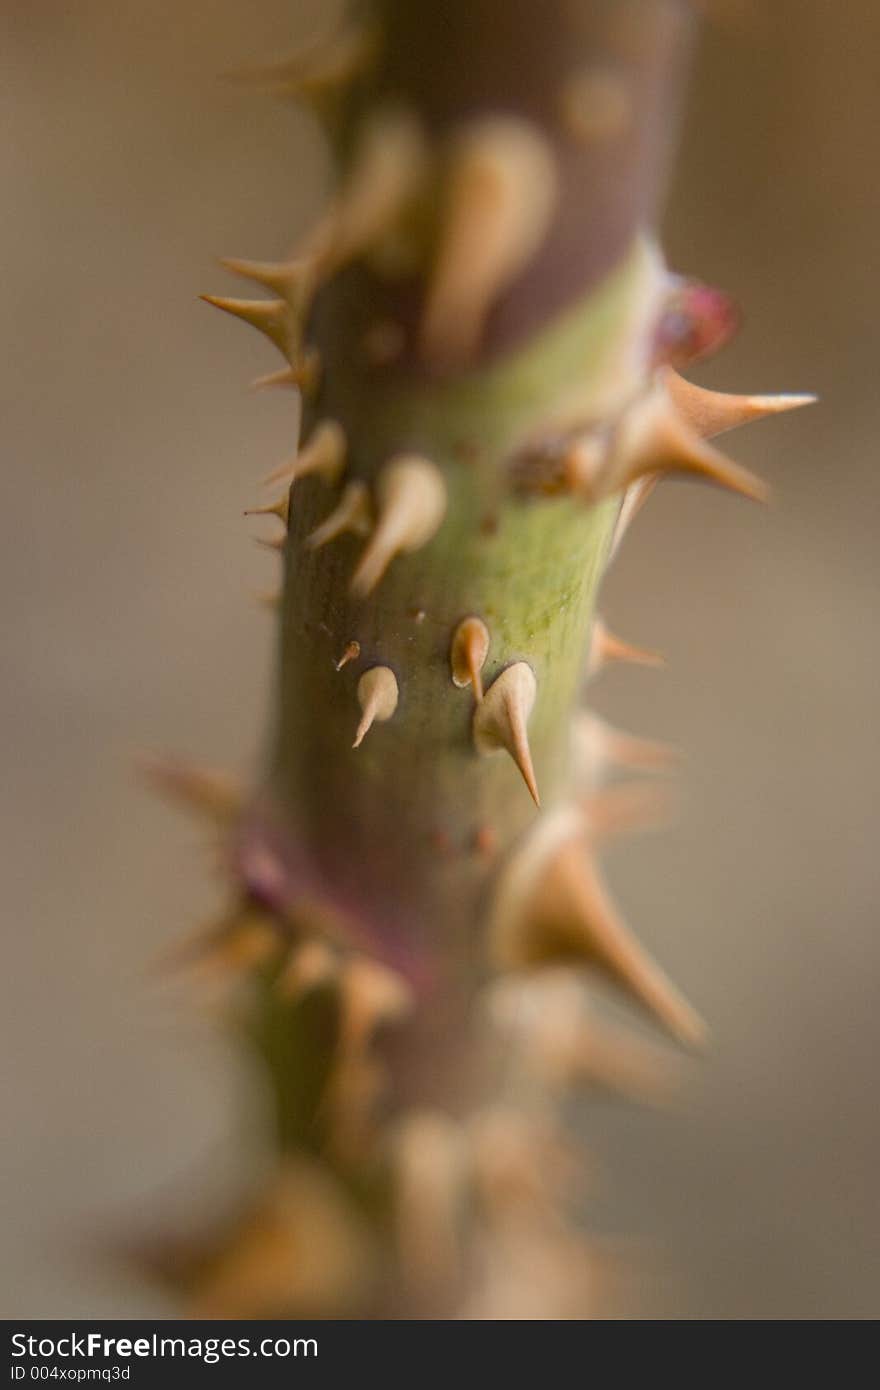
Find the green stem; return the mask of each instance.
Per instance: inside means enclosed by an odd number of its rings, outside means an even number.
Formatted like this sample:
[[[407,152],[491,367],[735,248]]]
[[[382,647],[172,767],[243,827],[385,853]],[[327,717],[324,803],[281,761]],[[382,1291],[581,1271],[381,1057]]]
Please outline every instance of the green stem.
[[[444,973],[473,977],[480,958],[475,926],[488,869],[476,846],[485,830],[502,850],[535,819],[536,810],[510,758],[477,756],[471,734],[473,695],[452,685],[448,652],[455,625],[469,613],[482,617],[492,635],[485,683],[513,661],[526,660],[537,676],[538,696],[530,724],[530,739],[543,802],[550,805],[565,789],[567,721],[577,697],[595,598],[617,509],[616,499],[591,509],[573,499],[520,500],[505,489],[505,463],[515,443],[547,418],[559,402],[585,419],[608,407],[610,386],[621,401],[639,386],[641,355],[625,350],[650,330],[643,310],[656,270],[652,254],[640,243],[588,301],[508,361],[449,385],[382,390],[345,368],[342,355],[320,402],[353,440],[352,473],[369,477],[396,447],[414,448],[442,467],[449,492],[449,510],[437,535],[423,550],[395,559],[374,596],[364,603],[351,598],[348,585],[362,542],[346,537],[315,553],[304,542],[336,500],[319,479],[303,479],[293,489],[282,624],[280,708],[273,785],[307,857],[332,890],[392,937],[400,934]],[[397,675],[401,701],[391,721],[374,727],[359,750],[351,747],[359,713],[355,686],[364,669],[379,663]],[[360,643],[360,659],[337,673],[333,665],[351,640]],[[464,461],[468,440],[480,439],[480,459]]]

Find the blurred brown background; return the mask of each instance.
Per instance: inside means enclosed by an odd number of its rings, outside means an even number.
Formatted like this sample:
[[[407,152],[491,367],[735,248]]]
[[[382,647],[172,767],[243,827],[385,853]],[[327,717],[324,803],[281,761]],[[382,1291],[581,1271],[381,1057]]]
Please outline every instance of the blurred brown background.
[[[261,346],[196,302],[196,291],[224,287],[215,254],[279,255],[320,204],[329,177],[309,119],[215,80],[215,73],[243,58],[262,57],[308,31],[320,0],[76,0],[5,0],[0,18],[4,285],[2,570],[5,892],[2,1315],[141,1316],[169,1310],[156,1293],[83,1258],[91,1234],[130,1213],[163,1210],[163,1191],[224,1169],[224,1147],[253,1078],[231,1046],[144,982],[147,962],[218,903],[193,828],[141,794],[129,769],[133,749],[166,746],[245,769],[256,761],[270,693],[273,625],[251,596],[274,579],[270,558],[249,544],[241,514],[261,473],[291,446],[291,402],[247,395],[244,383],[273,364]],[[618,631],[668,652],[669,671],[607,675],[596,701],[622,725],[681,742],[687,751],[681,819],[673,831],[618,850],[610,869],[630,917],[713,1024],[713,1047],[678,1109],[660,1114],[597,1106],[585,1118],[598,1173],[594,1222],[637,1243],[642,1311],[657,1317],[859,1317],[880,1315],[880,1122],[874,1088],[880,1025],[876,915],[880,866],[874,824],[878,769],[876,605],[880,438],[877,143],[880,10],[871,0],[754,0],[742,17],[705,33],[664,239],[673,265],[733,291],[747,314],[740,339],[700,376],[727,389],[817,389],[819,407],[738,435],[731,452],[774,482],[777,504],[766,513],[700,488],[665,486],[635,528],[605,592],[604,611]]]

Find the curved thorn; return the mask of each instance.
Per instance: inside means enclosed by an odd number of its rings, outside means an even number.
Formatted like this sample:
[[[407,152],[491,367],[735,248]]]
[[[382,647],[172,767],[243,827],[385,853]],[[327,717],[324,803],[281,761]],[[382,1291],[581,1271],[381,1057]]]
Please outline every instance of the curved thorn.
[[[377,483],[377,522],[351,580],[352,593],[361,598],[368,596],[376,586],[396,555],[418,550],[432,538],[442,523],[447,507],[446,483],[440,470],[428,460],[416,455],[403,455],[386,464]]]
[[[371,668],[362,675],[358,683],[357,696],[363,714],[357,728],[353,748],[358,748],[374,722],[384,722],[391,718],[397,707],[399,693],[396,677],[389,667],[379,666]]]
[[[659,376],[674,405],[688,425],[702,438],[707,439],[749,423],[815,403],[818,397],[809,394],[743,395],[718,392],[702,387],[685,379],[671,367],[660,368]]]
[[[307,537],[306,544],[311,549],[318,549],[345,533],[351,533],[362,536],[369,534],[372,522],[372,508],[367,487],[362,481],[354,480],[347,485],[337,505],[325,519]]]
[[[473,719],[473,736],[476,749],[481,755],[503,750],[509,754],[517,766],[536,805],[541,805],[528,740],[527,725],[537,693],[537,683],[531,667],[526,662],[518,662],[506,668],[487,690],[482,701],[476,707]]]
[[[452,681],[459,689],[472,685],[477,704],[484,698],[481,672],[488,654],[490,642],[489,630],[481,619],[474,615],[462,620],[455,630],[450,647],[450,664]]]

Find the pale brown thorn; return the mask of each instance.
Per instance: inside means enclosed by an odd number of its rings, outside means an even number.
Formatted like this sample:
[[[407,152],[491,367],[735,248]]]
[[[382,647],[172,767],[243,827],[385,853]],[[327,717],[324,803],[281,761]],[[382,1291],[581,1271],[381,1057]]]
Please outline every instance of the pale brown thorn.
[[[584,711],[577,715],[573,730],[584,761],[597,772],[610,765],[641,771],[668,770],[680,757],[679,751],[669,744],[633,735],[618,729],[592,713]]]
[[[165,952],[157,963],[157,969],[163,973],[185,969],[198,974],[217,972],[227,975],[242,974],[262,964],[277,952],[280,942],[278,930],[268,915],[246,904],[233,907],[218,919],[200,927],[186,939]]]
[[[639,781],[628,781],[595,789],[581,802],[592,844],[600,844],[619,836],[666,828],[672,818],[675,803],[668,787]]]
[[[203,301],[245,322],[267,336],[280,351],[285,352],[289,339],[288,308],[283,300],[248,300],[210,295],[200,295]]]
[[[346,533],[364,536],[369,534],[372,522],[372,507],[366,483],[354,479],[345,488],[338,504],[325,519],[308,535],[306,543],[310,549],[317,549]]]
[[[197,1259],[184,1313],[194,1318],[221,1319],[239,1317],[262,1319],[285,1316],[292,1307],[317,1318],[345,1317],[361,1304],[369,1284],[374,1258],[371,1237],[355,1203],[327,1164],[289,1153],[265,1192],[211,1244],[210,1258]]]
[[[484,622],[476,616],[469,616],[459,623],[453,635],[450,651],[451,676],[454,684],[461,689],[472,685],[475,698],[478,703],[483,699],[482,670],[488,654],[490,642],[490,634]]]
[[[274,371],[254,378],[250,384],[252,390],[260,390],[278,387],[289,387],[297,390],[299,385],[295,371],[289,365]]]
[[[334,665],[337,672],[341,671],[349,662],[358,660],[360,653],[360,643],[356,640],[351,640],[347,645],[341,657]]]
[[[676,1070],[666,1055],[595,1016],[582,979],[572,965],[521,974],[500,976],[489,997],[490,1018],[497,1028],[518,1047],[522,1067],[557,1094],[573,1086],[585,1084],[642,1101],[658,1103],[668,1098]]]
[[[227,773],[180,759],[151,754],[141,754],[136,760],[137,769],[161,792],[187,809],[221,824],[226,824],[239,813],[244,799],[243,791],[238,781]]]
[[[595,956],[596,963],[663,1023],[676,1038],[690,1045],[699,1045],[705,1037],[705,1025],[660,968],[644,951],[625,925],[613,904],[595,863],[577,844],[572,843],[558,851],[553,863],[548,893],[558,893],[574,911],[572,944],[576,949]]]
[[[315,426],[308,440],[293,459],[289,459],[271,471],[264,479],[265,485],[283,484],[288,487],[299,478],[315,474],[320,476],[329,484],[335,483],[344,469],[347,453],[347,439],[343,427],[335,420],[323,420]]]
[[[555,1202],[563,1195],[571,1196],[571,1184],[577,1180],[579,1167],[558,1131],[550,1121],[523,1107],[503,1102],[478,1111],[470,1120],[472,1180],[479,1196],[480,1206],[496,1229],[504,1229],[513,1217],[512,1228],[518,1226],[524,1212],[541,1224],[548,1218],[553,1219]]]
[[[396,555],[418,550],[432,538],[442,523],[447,508],[447,490],[443,474],[432,462],[417,455],[401,455],[387,463],[380,474],[376,487],[378,520],[351,579],[351,592],[360,599],[368,596],[376,586]]]
[[[371,1048],[376,1036],[388,1024],[397,1023],[412,1007],[412,996],[408,984],[397,972],[376,960],[361,956],[349,956],[341,969],[337,986],[338,1006],[337,1037],[333,1069],[321,1103],[321,1109],[330,1130],[330,1142],[337,1155],[362,1156],[372,1133],[374,1108],[385,1084],[386,1068]]]
[[[659,376],[674,405],[690,427],[702,438],[711,438],[731,429],[768,417],[815,403],[817,396],[808,394],[744,395],[717,392],[692,383],[667,366],[660,369]]]
[[[277,537],[267,539],[260,537],[254,537],[255,543],[264,548],[277,552],[283,552],[286,548],[286,536],[282,535]]]
[[[680,1073],[672,1058],[665,1056],[652,1046],[637,1039],[621,1028],[615,1028],[588,1018],[574,1041],[569,1062],[571,1080],[576,1084],[614,1093],[641,1104],[666,1105],[680,1080]]]
[[[320,109],[324,102],[342,90],[373,63],[379,51],[377,31],[373,26],[346,22],[337,27],[334,32],[303,46],[283,60],[270,64],[252,65],[229,71],[222,75],[228,80],[257,85],[279,95],[288,96],[314,103]]]
[[[523,272],[544,239],[557,202],[558,179],[554,150],[537,128],[523,119],[504,115],[477,119],[461,133],[453,150],[438,252],[429,282],[420,338],[424,358],[443,365],[464,361],[476,350],[487,316],[496,298]]]
[[[389,720],[396,710],[399,695],[397,679],[390,668],[384,666],[372,667],[362,675],[357,685],[357,697],[363,713],[357,729],[353,747],[358,748],[374,722],[383,722]]]
[[[296,458],[295,479],[318,473],[329,485],[337,481],[345,465],[348,448],[346,433],[341,425],[333,420],[324,420],[317,425]]]
[[[499,675],[486,692],[483,699],[476,707],[473,718],[473,736],[476,749],[481,755],[503,750],[509,754],[517,766],[536,805],[541,806],[528,740],[527,725],[537,693],[537,683],[533,672],[526,662],[518,662],[508,667]]]
[[[409,1289],[421,1300],[447,1300],[461,1276],[463,1250],[459,1226],[461,1209],[466,1199],[466,1179],[468,1164],[464,1135],[459,1124],[442,1112],[412,1110],[399,1122],[393,1134],[394,1178],[395,1182],[394,1231],[398,1259]]]
[[[638,480],[625,490],[614,529],[609,557],[609,563],[613,560],[622,541],[632,522],[644,506],[654,489],[658,480],[657,476],[648,476]]]
[[[700,438],[679,413],[665,389],[658,385],[630,407],[621,420],[611,445],[609,459],[593,483],[592,496],[596,498],[624,490],[639,479],[659,474],[680,473],[696,476],[757,501],[765,501],[768,495],[767,485],[748,470],[730,460]]]
[[[597,673],[605,667],[614,663],[631,664],[655,668],[659,668],[665,666],[665,659],[661,653],[655,650],[643,648],[628,642],[611,632],[602,619],[597,617],[594,622],[589,651],[588,668],[590,674]]]
[[[341,1006],[339,1047],[342,1052],[363,1050],[368,1044],[379,1027],[403,1017],[413,1005],[411,991],[401,975],[377,961],[363,956],[351,956],[342,971],[340,981]]]
[[[429,159],[422,129],[416,117],[407,110],[389,107],[369,114],[358,132],[346,181],[332,207],[305,244],[305,254],[314,258],[324,279],[371,250],[393,227],[424,185]]]
[[[510,857],[497,884],[488,927],[488,945],[495,964],[502,969],[518,971],[567,963],[598,966],[680,1039],[693,1044],[703,1040],[704,1026],[698,1017],[632,935],[612,903],[590,845],[595,836],[589,817],[573,806],[562,804],[548,811]]]
[[[332,949],[325,943],[317,939],[309,939],[293,947],[277,982],[277,988],[284,997],[295,1000],[314,989],[333,982],[338,976],[338,961]]]
[[[262,375],[251,382],[251,389],[258,390],[270,388],[283,387],[301,390],[307,396],[313,395],[319,383],[321,370],[321,356],[316,348],[308,348],[298,356],[295,366],[289,365],[274,372]]]
[[[598,721],[601,728],[600,735],[605,748],[605,757],[611,762],[621,767],[645,771],[671,769],[680,759],[680,750],[668,743],[634,735],[610,725],[604,721]]]
[[[273,468],[262,480],[263,485],[267,487],[282,485],[289,488],[296,476],[297,454]]]
[[[255,516],[270,515],[277,516],[287,528],[289,520],[289,507],[290,501],[289,492],[286,488],[281,497],[272,503],[246,509],[243,514],[247,516]]]
[[[294,315],[303,318],[307,311],[316,286],[317,278],[315,264],[307,257],[296,258],[283,262],[263,262],[238,258],[224,257],[219,262],[224,269],[259,284],[287,303]]]
[[[519,850],[502,878],[494,908],[490,939],[498,965],[519,970],[565,962],[581,962],[600,969],[665,1025],[674,1036],[689,1044],[698,1044],[704,1036],[703,1023],[633,936],[614,907],[585,838],[589,829],[566,812],[540,822],[536,835]]]
[[[817,398],[809,394],[787,394],[763,396],[733,395],[711,391],[691,383],[669,366],[658,369],[657,377],[659,385],[686,424],[701,438],[709,438],[749,422],[814,403]],[[639,478],[626,488],[614,532],[609,559],[613,559],[630,524],[644,504],[659,478],[659,474],[649,474]]]

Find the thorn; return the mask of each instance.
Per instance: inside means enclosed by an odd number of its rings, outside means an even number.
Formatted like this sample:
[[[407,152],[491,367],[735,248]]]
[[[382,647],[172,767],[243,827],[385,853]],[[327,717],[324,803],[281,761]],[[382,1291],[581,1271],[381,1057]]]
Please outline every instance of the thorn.
[[[328,900],[320,890],[298,892],[289,904],[287,919],[295,930],[304,934],[299,940],[320,940],[336,951],[350,949],[357,932],[353,917],[348,910]],[[285,874],[283,866],[276,859],[274,866],[269,866],[270,874]],[[247,881],[251,882],[250,872]]]
[[[569,960],[580,960],[602,971],[686,1045],[699,1045],[706,1034],[702,1021],[628,930],[614,906],[593,857],[585,850],[582,833],[549,842],[549,853],[528,859],[529,847],[523,849],[519,865],[513,860],[495,906],[493,939],[498,962],[513,969]]]
[[[290,497],[289,490],[285,489],[281,497],[272,503],[246,509],[243,514],[249,516],[273,515],[278,517],[287,528],[289,520],[289,511]]]
[[[155,755],[140,755],[136,761],[138,770],[159,791],[185,808],[216,823],[225,825],[235,818],[241,810],[244,798],[240,783],[229,774],[180,759]]]
[[[568,1081],[578,1086],[591,1088],[619,1095],[643,1105],[665,1106],[680,1082],[679,1073],[672,1060],[651,1046],[630,1035],[628,1031],[586,1017],[573,1041],[568,1060]]]
[[[248,300],[209,295],[200,295],[202,300],[242,320],[265,334],[283,354],[289,346],[290,337],[287,306],[283,300]]]
[[[249,385],[253,391],[278,387],[285,387],[298,388],[295,370],[288,365],[275,371],[264,374],[254,379]]]
[[[382,469],[376,487],[378,520],[352,578],[351,591],[362,599],[372,592],[397,554],[414,552],[427,543],[439,529],[446,512],[447,492],[443,475],[434,464],[417,455],[402,455],[393,459]]]
[[[262,484],[267,487],[282,485],[289,489],[294,479],[298,455],[296,455],[273,468],[262,480]]]
[[[279,552],[283,552],[286,548],[286,535],[280,536],[268,539],[260,537],[253,537],[256,544],[264,548]]]
[[[202,1319],[250,1318],[267,1319],[287,1317],[293,1309],[320,1319],[353,1316],[366,1296],[374,1270],[375,1257],[368,1229],[355,1204],[327,1165],[289,1154],[265,1193],[225,1231],[216,1233],[208,1254],[196,1262],[187,1315]]]
[[[703,440],[758,419],[813,403],[818,399],[810,394],[785,394],[773,396],[741,396],[709,391],[685,380],[670,365],[659,369],[658,380],[686,426]],[[658,475],[650,474],[637,479],[626,488],[612,539],[609,562],[613,559],[628,528],[646,501],[658,479]]]
[[[310,939],[292,948],[277,983],[278,990],[286,998],[296,1000],[312,990],[326,984],[332,983],[338,977],[338,964],[336,956],[329,946],[317,939]]]
[[[253,380],[250,389],[259,390],[280,387],[287,387],[300,390],[307,396],[313,396],[319,386],[322,365],[320,353],[316,348],[311,347],[300,353],[295,366],[288,365],[275,372],[265,374]]]
[[[601,618],[597,617],[594,622],[588,657],[588,674],[594,675],[610,664],[621,663],[660,668],[665,665],[665,659],[662,654],[654,650],[642,648],[623,640],[610,631]]]
[[[728,489],[756,502],[766,502],[768,490],[765,482],[703,441],[677,411],[666,392],[652,393],[624,417],[617,443],[625,471],[624,486],[657,473],[688,473]]]
[[[490,1018],[517,1050],[523,1068],[558,1096],[574,1085],[587,1085],[643,1102],[660,1103],[668,1097],[676,1074],[668,1058],[653,1045],[647,1045],[592,1014],[583,983],[571,967],[549,968],[523,976],[499,976],[489,997]]]
[[[366,957],[352,956],[341,973],[340,983],[340,1024],[339,1047],[342,1052],[360,1052],[368,1046],[378,1029],[405,1016],[412,1007],[412,994],[402,975],[375,960]]]
[[[318,424],[312,432],[307,443],[300,451],[296,460],[294,480],[313,474],[320,475],[330,486],[336,482],[345,466],[348,447],[345,431],[339,423],[333,420],[326,420]]]
[[[302,100],[314,107],[320,115],[357,78],[364,74],[374,62],[379,52],[378,33],[374,25],[341,23],[335,31],[299,49],[280,62],[245,67],[225,73],[227,79],[260,86],[280,95]]]
[[[454,684],[461,689],[472,685],[477,704],[483,699],[483,691],[481,671],[487,657],[490,643],[490,634],[484,622],[479,617],[471,616],[460,621],[453,635],[450,651],[451,676]]]
[[[231,272],[252,280],[279,296],[273,301],[209,300],[221,307],[245,304],[264,306],[268,303],[277,306],[273,316],[277,323],[276,330],[268,335],[290,360],[290,365],[256,378],[252,384],[252,390],[281,386],[297,388],[310,395],[316,390],[320,377],[321,358],[316,348],[301,349],[302,337],[313,296],[317,287],[318,273],[314,258],[302,257],[283,262],[273,263],[222,257],[220,265]],[[263,325],[265,314],[258,309],[259,322],[254,325],[268,331]],[[253,318],[231,309],[249,322],[255,322]],[[283,306],[283,311],[276,310],[279,304]]]
[[[307,537],[306,543],[310,549],[317,549],[347,532],[362,536],[369,535],[372,523],[372,507],[367,486],[361,481],[356,480],[347,484],[336,507]]]
[[[594,956],[597,964],[684,1043],[697,1046],[705,1036],[705,1025],[660,969],[643,950],[624,924],[613,904],[595,863],[579,846],[571,844],[557,853],[545,891],[572,914],[567,925],[575,952]]]
[[[387,108],[374,113],[366,119],[358,133],[346,181],[331,209],[307,242],[307,253],[316,258],[323,279],[370,251],[393,227],[424,186],[429,165],[429,158],[422,129],[414,115],[403,109]]]
[[[389,1025],[399,1022],[412,1008],[413,999],[409,986],[397,972],[371,958],[356,956],[349,958],[338,980],[338,1029],[333,1070],[324,1094],[322,1105],[330,1125],[332,1147],[338,1155],[362,1156],[373,1132],[373,1120],[377,1103],[386,1085],[386,1068],[372,1049],[377,1035]]]
[[[226,257],[220,259],[220,265],[231,273],[253,281],[284,301],[296,319],[302,323],[308,312],[317,284],[317,271],[314,263],[310,258],[303,256],[283,262],[266,262]]]
[[[536,805],[541,806],[528,742],[527,725],[537,693],[537,683],[531,667],[524,662],[517,662],[504,670],[488,689],[482,702],[477,705],[473,719],[473,735],[477,752],[487,754],[503,749],[508,752],[518,767]]]
[[[263,481],[267,485],[284,484],[287,488],[300,478],[311,475],[320,475],[329,486],[337,481],[345,465],[347,454],[347,437],[341,425],[333,420],[324,420],[315,426],[307,442],[300,450],[293,460],[286,461],[270,472]]]
[[[613,532],[609,555],[609,565],[613,560],[624,537],[633,521],[648,499],[658,481],[654,475],[637,480],[625,490]]]
[[[335,669],[338,673],[350,662],[359,658],[360,654],[360,643],[356,640],[352,640],[347,645],[340,659],[335,664]]]
[[[679,751],[668,744],[631,735],[616,728],[591,712],[581,712],[574,719],[573,734],[579,761],[590,779],[601,773],[606,767],[613,766],[639,771],[667,771],[680,757]]]
[[[163,973],[185,969],[197,972],[200,976],[219,975],[229,978],[243,975],[263,964],[274,956],[279,949],[280,939],[277,926],[269,915],[247,903],[237,905],[208,926],[202,926],[188,939],[166,952],[158,964]]]
[[[550,1216],[556,1201],[568,1191],[577,1167],[553,1126],[522,1109],[506,1105],[498,1105],[480,1111],[469,1120],[472,1178],[481,1207],[491,1223],[501,1227],[527,1213],[533,1218]]]
[[[631,406],[621,418],[604,462],[599,470],[582,479],[582,490],[591,501],[623,491],[639,479],[672,473],[693,475],[758,501],[766,500],[768,492],[766,484],[746,469],[734,463],[701,439],[677,411],[668,393],[661,385],[657,385]]]
[[[774,415],[815,403],[817,398],[810,394],[744,395],[724,393],[707,389],[686,380],[671,367],[664,367],[658,374],[675,407],[690,428],[703,439],[711,438],[731,429]]]
[[[357,696],[362,712],[362,716],[356,732],[353,748],[358,748],[374,722],[384,722],[390,719],[396,710],[399,694],[397,680],[392,670],[384,665],[368,669],[360,678],[357,688]]]
[[[444,365],[459,364],[475,352],[492,304],[522,273],[544,240],[556,205],[558,189],[557,163],[550,143],[529,122],[510,116],[497,116],[474,121],[459,138],[452,154],[438,254],[430,277],[420,337],[423,354],[430,361]]]
[[[398,1258],[408,1287],[420,1301],[446,1301],[462,1275],[462,1255],[461,1217],[467,1202],[467,1154],[461,1125],[439,1111],[415,1110],[399,1121],[392,1136],[395,1186],[394,1229]]]
[[[619,836],[666,828],[671,820],[673,804],[667,787],[645,782],[621,782],[595,790],[581,803],[591,843],[600,844]]]

